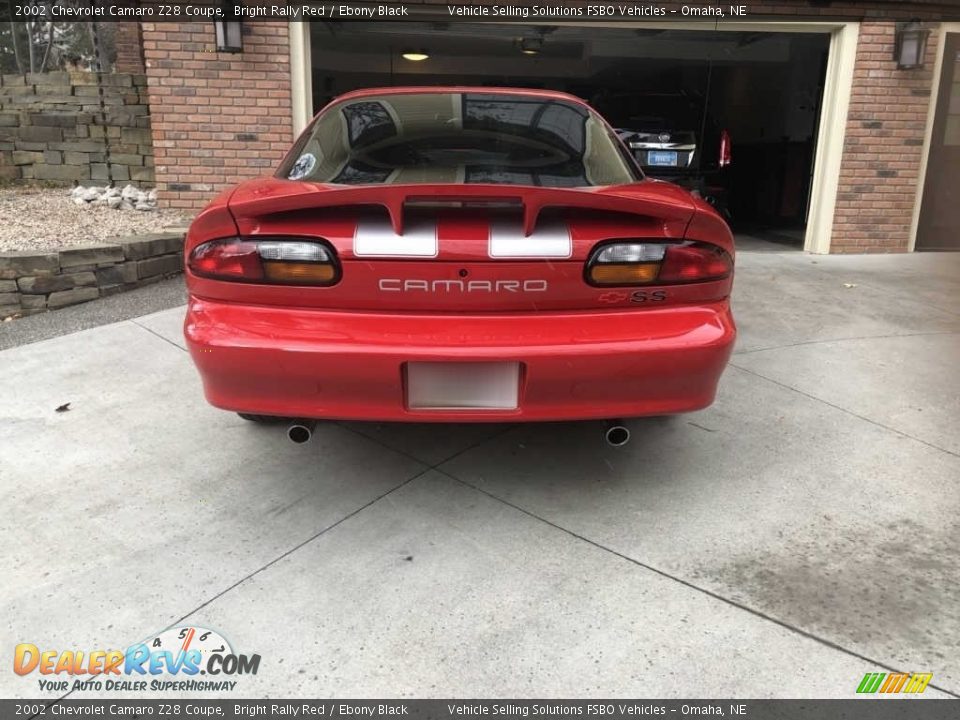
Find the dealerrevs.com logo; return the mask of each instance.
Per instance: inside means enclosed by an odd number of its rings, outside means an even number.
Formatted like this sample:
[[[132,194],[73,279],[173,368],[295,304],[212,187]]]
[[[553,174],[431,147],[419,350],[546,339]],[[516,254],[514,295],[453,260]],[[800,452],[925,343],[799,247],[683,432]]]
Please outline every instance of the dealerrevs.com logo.
[[[242,675],[255,675],[258,671],[261,658],[259,654],[238,654],[224,637],[216,631],[200,627],[187,626],[171,628],[122,650],[70,650],[42,649],[31,643],[17,644],[14,654],[14,672],[21,676],[39,675],[38,682],[40,691],[50,692],[94,690],[99,691],[229,691],[235,688],[238,681],[231,678]]]

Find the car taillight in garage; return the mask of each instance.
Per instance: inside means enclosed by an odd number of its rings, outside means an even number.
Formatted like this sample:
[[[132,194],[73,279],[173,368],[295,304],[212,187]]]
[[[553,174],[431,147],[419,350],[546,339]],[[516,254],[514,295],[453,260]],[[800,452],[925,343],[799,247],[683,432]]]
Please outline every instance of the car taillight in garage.
[[[721,131],[720,137],[719,154],[718,163],[721,168],[731,165],[731,140],[728,131],[725,129]]]
[[[269,284],[316,285],[334,285],[340,277],[333,251],[325,243],[310,240],[274,238],[256,240],[239,238],[229,238],[206,242],[199,245],[191,252],[188,261],[189,268],[195,275],[213,279],[251,282]]]
[[[641,242],[619,242],[603,245],[594,250],[586,269],[586,280],[594,286],[620,286],[672,284],[718,280],[729,276],[733,269],[733,259],[723,249],[709,244],[693,242],[673,243]]]

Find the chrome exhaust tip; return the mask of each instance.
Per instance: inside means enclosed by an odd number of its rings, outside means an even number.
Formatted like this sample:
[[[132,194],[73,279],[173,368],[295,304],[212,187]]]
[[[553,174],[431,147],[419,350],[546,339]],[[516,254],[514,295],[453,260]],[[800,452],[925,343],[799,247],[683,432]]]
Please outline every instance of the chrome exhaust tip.
[[[298,420],[291,423],[287,430],[288,439],[295,444],[303,444],[309,442],[312,436],[317,423],[313,420]]]
[[[607,426],[604,436],[607,443],[613,447],[621,447],[625,445],[630,441],[631,435],[630,430],[623,425],[621,421],[610,421]]]

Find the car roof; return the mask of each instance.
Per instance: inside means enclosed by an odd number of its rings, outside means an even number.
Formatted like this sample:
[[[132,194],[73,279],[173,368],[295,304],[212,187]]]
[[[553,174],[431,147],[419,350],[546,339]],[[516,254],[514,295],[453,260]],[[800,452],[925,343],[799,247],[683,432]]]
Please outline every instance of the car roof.
[[[330,104],[334,104],[348,100],[387,95],[406,94],[491,94],[524,96],[567,101],[585,107],[590,107],[584,100],[573,95],[558,91],[528,88],[493,87],[481,86],[404,86],[402,87],[388,87],[368,88],[351,91],[338,96]]]

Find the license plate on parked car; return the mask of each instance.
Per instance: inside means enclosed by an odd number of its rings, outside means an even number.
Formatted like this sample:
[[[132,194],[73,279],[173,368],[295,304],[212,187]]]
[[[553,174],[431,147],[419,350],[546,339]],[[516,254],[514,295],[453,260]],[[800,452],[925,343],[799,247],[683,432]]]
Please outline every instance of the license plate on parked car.
[[[675,151],[648,151],[647,156],[647,164],[651,166],[676,166],[677,164],[678,153]]]
[[[411,362],[406,365],[407,397],[408,407],[412,409],[457,409],[461,410],[472,409],[516,409],[518,405],[520,362]]]

